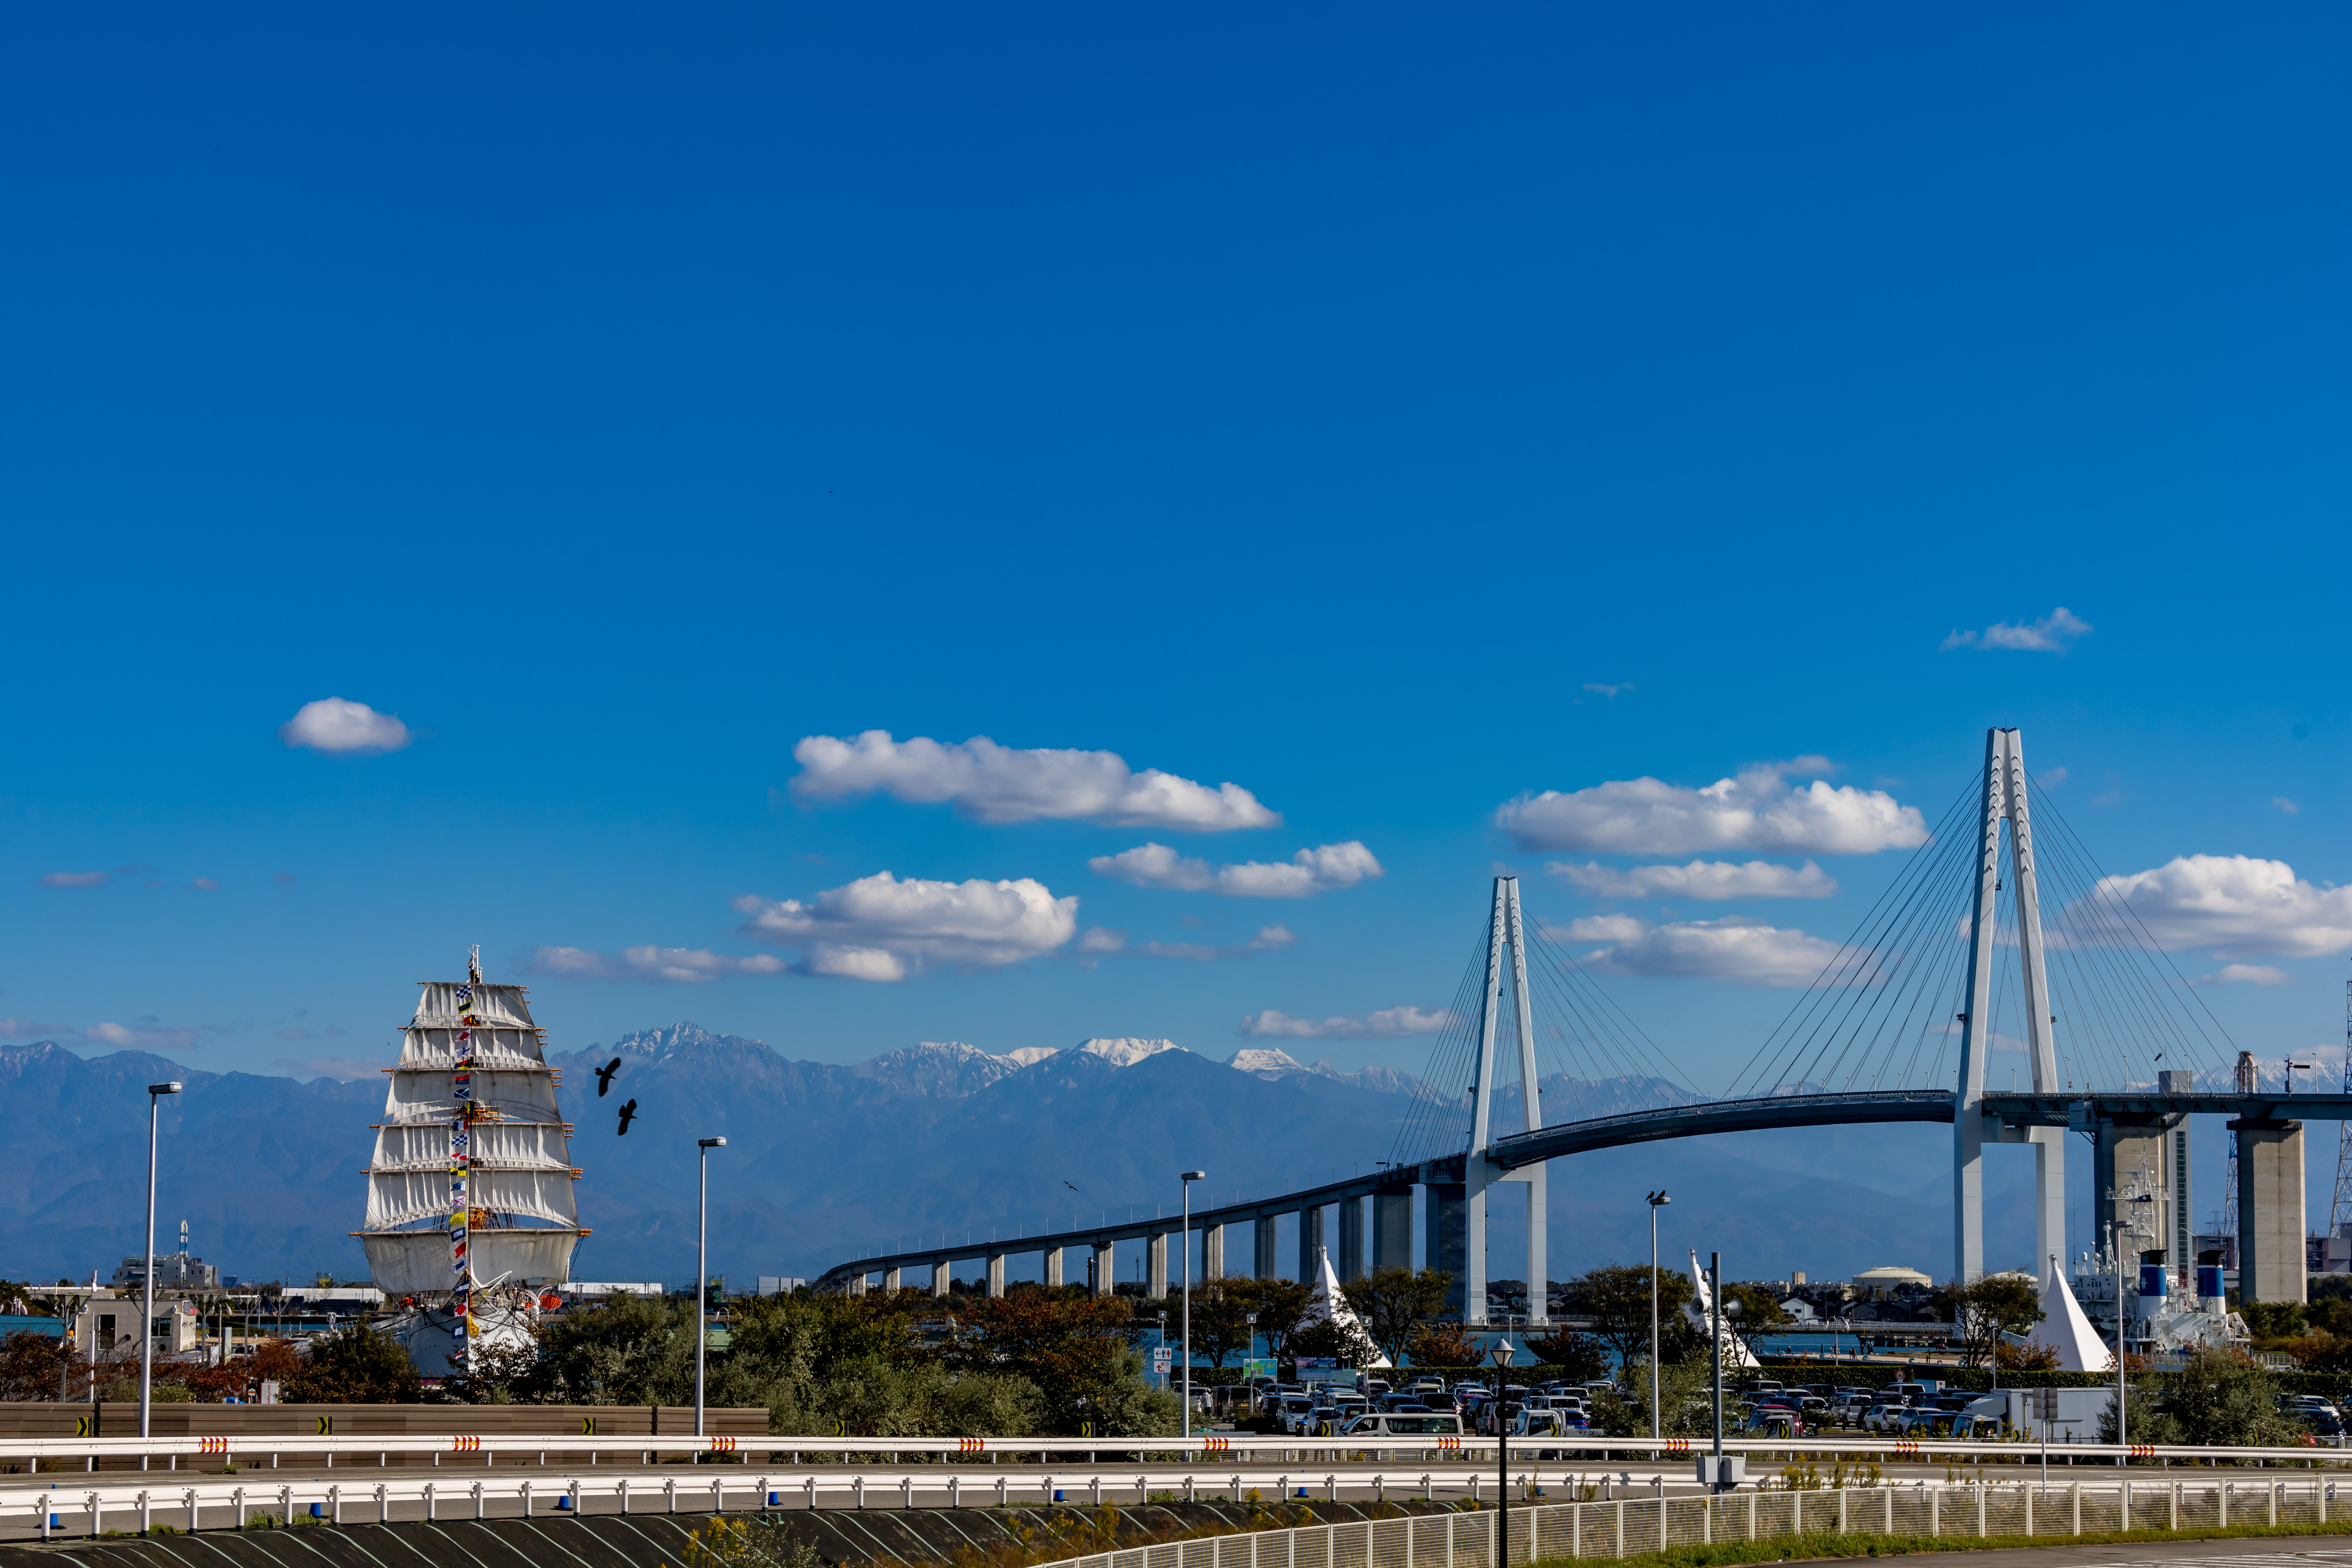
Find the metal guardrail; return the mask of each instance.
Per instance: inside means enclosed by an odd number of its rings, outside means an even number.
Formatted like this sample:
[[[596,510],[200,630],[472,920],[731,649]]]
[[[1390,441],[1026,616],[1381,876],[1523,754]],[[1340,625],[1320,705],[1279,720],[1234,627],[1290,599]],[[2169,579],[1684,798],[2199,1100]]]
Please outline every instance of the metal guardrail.
[[[175,1459],[184,1457],[276,1463],[282,1456],[322,1456],[331,1468],[338,1457],[454,1456],[492,1466],[500,1456],[525,1456],[543,1466],[547,1455],[632,1456],[641,1465],[660,1455],[809,1454],[888,1456],[894,1464],[909,1456],[995,1456],[994,1463],[1019,1462],[1016,1456],[1121,1453],[1164,1457],[1163,1462],[1198,1464],[1237,1455],[1359,1452],[1447,1454],[1463,1462],[1495,1455],[1494,1436],[1428,1437],[1217,1434],[1183,1438],[1143,1436],[874,1437],[780,1434],[673,1438],[641,1434],[614,1436],[515,1434],[386,1436],[268,1434],[246,1436],[203,1436],[104,1438],[0,1438],[0,1458],[70,1469],[74,1460],[124,1457]],[[1896,1458],[1950,1458],[2012,1463],[2041,1451],[2032,1444],[2007,1441],[1763,1436],[1725,1438],[1725,1452]],[[2352,1450],[2307,1447],[2127,1446],[2069,1442],[2051,1451],[2080,1460],[2223,1460],[2352,1467]],[[1562,1451],[1603,1457],[1693,1454],[1711,1447],[1710,1438],[1606,1437],[1572,1433],[1511,1438],[1513,1452]]]
[[[1501,1511],[1460,1512],[1234,1533],[1068,1558],[1045,1568],[1412,1568],[1415,1562],[1463,1568],[1558,1559],[1606,1558],[1732,1541],[1766,1541],[1818,1531],[1851,1535],[1933,1537],[2001,1535],[2059,1539],[2114,1531],[2205,1531],[2240,1525],[2326,1524],[2336,1501],[2334,1482],[2215,1480],[2044,1487],[2030,1483],[1742,1491],[1728,1495],[1591,1500],[1510,1509],[1508,1552],[1497,1552]]]

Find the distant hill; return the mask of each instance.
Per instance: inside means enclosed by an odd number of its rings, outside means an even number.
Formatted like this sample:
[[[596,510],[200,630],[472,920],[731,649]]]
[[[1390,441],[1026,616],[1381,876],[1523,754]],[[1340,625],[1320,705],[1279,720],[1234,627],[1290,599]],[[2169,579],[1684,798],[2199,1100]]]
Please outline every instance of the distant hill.
[[[1179,1169],[1206,1169],[1195,1205],[1280,1193],[1368,1169],[1395,1154],[1400,1125],[1453,1114],[1418,1078],[1380,1067],[1348,1072],[1259,1050],[1229,1066],[1159,1040],[1118,1040],[992,1055],[963,1043],[924,1042],[854,1065],[790,1060],[760,1042],[680,1022],[550,1058],[562,1068],[583,1222],[593,1229],[575,1258],[582,1279],[690,1279],[697,1137],[729,1137],[711,1161],[713,1268],[730,1275],[814,1274],[850,1255],[1010,1229],[1028,1233],[1174,1210]],[[240,1278],[362,1277],[362,1168],[385,1090],[380,1079],[349,1083],[206,1072],[136,1051],[88,1058],[49,1043],[0,1049],[0,1181],[18,1197],[0,1216],[0,1275],[49,1279],[109,1273],[138,1243],[145,1166],[145,1083],[176,1077],[187,1092],[165,1101],[157,1237],[168,1248],[185,1217],[198,1254]],[[1647,1252],[1644,1184],[1675,1190],[1668,1236],[1705,1237],[1739,1274],[1838,1276],[1886,1261],[1940,1270],[1950,1228],[1944,1147],[1905,1129],[1833,1129],[1676,1142],[1564,1160],[1552,1165],[1553,1277]],[[1654,1079],[1587,1083],[1555,1078],[1542,1086],[1551,1119],[1686,1100],[1689,1092]],[[1516,1196],[1507,1188],[1493,1226],[1496,1257],[1517,1249]],[[610,1095],[598,1099],[593,1068],[621,1059]],[[617,1136],[617,1107],[634,1098],[639,1110],[628,1135]],[[1997,1236],[2011,1195],[1997,1183],[1990,1196]],[[1234,1237],[1230,1266],[1246,1268],[1246,1239]],[[1285,1226],[1283,1267],[1297,1254]]]

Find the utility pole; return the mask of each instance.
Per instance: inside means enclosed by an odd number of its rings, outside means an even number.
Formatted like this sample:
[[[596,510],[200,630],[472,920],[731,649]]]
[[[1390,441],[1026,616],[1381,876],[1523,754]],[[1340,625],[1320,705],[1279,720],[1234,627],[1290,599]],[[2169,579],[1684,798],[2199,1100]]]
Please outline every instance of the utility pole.
[[[1654,1442],[1662,1439],[1660,1359],[1658,1209],[1672,1201],[1666,1192],[1660,1190],[1648,1194],[1652,1237],[1650,1368],[1650,1405]],[[1656,1462],[1658,1455],[1654,1449],[1652,1461]]]

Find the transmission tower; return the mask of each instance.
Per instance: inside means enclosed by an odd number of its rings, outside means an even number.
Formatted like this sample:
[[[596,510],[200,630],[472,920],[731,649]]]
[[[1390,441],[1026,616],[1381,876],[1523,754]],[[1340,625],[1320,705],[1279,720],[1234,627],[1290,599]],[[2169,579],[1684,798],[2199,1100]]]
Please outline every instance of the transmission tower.
[[[2234,1254],[2239,1225],[2238,1201],[2239,1172],[2237,1140],[2233,1135],[2228,1142],[2229,1154],[2221,1221],[2221,1232],[2225,1240],[2225,1246]],[[2251,1052],[2239,1051],[2233,1076],[2233,1090],[2242,1095],[2254,1093],[2259,1079]],[[2342,1193],[2341,1155],[2339,1151],[2339,1199]]]
[[[2332,1237],[2343,1235],[2345,1226],[2352,1221],[2352,1122],[2340,1123],[2338,1159],[2327,1235]],[[2347,1051],[2345,1072],[2345,1091],[2352,1094],[2352,981],[2347,981]]]

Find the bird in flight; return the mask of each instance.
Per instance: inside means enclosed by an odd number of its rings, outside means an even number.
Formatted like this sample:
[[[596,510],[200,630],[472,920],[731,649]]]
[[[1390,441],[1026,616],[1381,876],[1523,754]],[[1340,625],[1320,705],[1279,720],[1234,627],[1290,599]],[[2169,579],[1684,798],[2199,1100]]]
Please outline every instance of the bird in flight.
[[[600,1098],[604,1097],[609,1089],[612,1079],[622,1065],[622,1058],[615,1058],[604,1067],[595,1069],[599,1083],[598,1094]]]
[[[1069,1183],[1066,1180],[1064,1184],[1073,1192],[1076,1193],[1080,1191],[1075,1184]]]
[[[619,1123],[616,1135],[625,1136],[636,1113],[636,1101],[632,1098],[619,1109]]]

